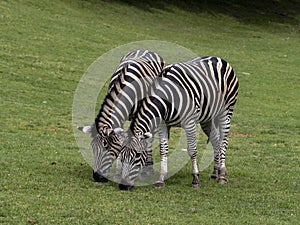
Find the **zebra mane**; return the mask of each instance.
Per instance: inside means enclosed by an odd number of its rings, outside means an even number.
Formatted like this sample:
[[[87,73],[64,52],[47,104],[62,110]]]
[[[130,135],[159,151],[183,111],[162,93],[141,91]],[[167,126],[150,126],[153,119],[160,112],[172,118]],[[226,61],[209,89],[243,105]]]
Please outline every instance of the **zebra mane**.
[[[149,87],[153,81],[160,73],[165,63],[163,59],[155,53],[144,50],[137,50],[126,55],[122,58],[119,66],[116,70],[111,79],[107,94],[105,98],[98,114],[95,120],[97,130],[99,130],[100,126],[106,125],[113,129],[117,127],[122,127],[126,120],[128,120],[133,117],[138,107],[139,102],[147,93]]]

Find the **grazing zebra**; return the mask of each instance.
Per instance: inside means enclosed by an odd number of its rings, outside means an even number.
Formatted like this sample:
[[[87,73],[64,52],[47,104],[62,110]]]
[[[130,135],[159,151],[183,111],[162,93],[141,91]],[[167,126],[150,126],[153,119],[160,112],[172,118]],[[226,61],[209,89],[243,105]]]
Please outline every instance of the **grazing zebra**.
[[[210,179],[216,179],[222,184],[227,183],[225,161],[225,155],[228,144],[228,135],[230,127],[230,122],[238,93],[238,81],[232,68],[227,62],[222,59],[215,57],[201,57],[185,63],[177,63],[167,66],[153,84],[148,97],[143,100],[137,113],[126,133],[120,129],[117,130],[121,134],[128,134],[123,144],[121,153],[122,173],[122,179],[119,185],[120,189],[127,190],[132,188],[140,169],[145,164],[146,154],[147,138],[151,137],[155,129],[158,129],[158,133],[160,140],[160,144],[161,166],[159,179],[156,183],[156,187],[163,187],[167,174],[167,162],[169,131],[171,126],[180,126],[185,130],[187,138],[187,150],[192,162],[193,187],[200,187],[199,174],[196,158],[196,123],[199,122],[204,132],[208,137],[214,148],[214,169]]]
[[[114,132],[114,128],[123,126],[125,122],[133,117],[137,110],[139,101],[147,95],[149,88],[155,77],[157,77],[165,66],[164,60],[156,53],[146,50],[138,50],[129,53],[122,58],[118,67],[111,78],[107,94],[93,125],[84,127],[79,127],[79,129],[86,133],[90,133],[93,139],[91,144],[94,156],[94,161],[93,176],[95,181],[100,182],[107,182],[108,174],[113,162],[118,156],[121,150],[122,137]],[[149,142],[148,149],[147,162],[150,172],[153,170],[153,165],[151,147],[151,142]],[[119,168],[117,160],[117,170]]]

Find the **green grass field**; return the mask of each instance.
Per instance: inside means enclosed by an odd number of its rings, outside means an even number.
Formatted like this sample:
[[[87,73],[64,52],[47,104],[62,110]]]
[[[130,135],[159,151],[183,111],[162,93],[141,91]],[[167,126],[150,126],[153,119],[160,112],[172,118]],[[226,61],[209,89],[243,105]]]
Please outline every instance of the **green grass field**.
[[[243,1],[229,1],[223,5],[220,0],[184,3],[180,1],[170,4],[154,1],[150,3],[129,1],[63,0],[46,1],[0,0],[0,118],[0,224],[298,224],[300,220],[300,186],[299,182],[300,142],[300,77],[299,73],[300,19],[300,9],[297,1],[271,1],[267,4],[257,1],[248,5]],[[211,55],[225,58],[236,71],[240,84],[239,98],[234,113],[227,157],[228,184],[223,186],[208,180],[212,165],[200,174],[202,187],[196,190],[191,188],[191,168],[189,164],[168,180],[164,189],[156,189],[152,186],[138,187],[128,192],[120,191],[115,183],[100,184],[93,182],[90,168],[79,151],[75,141],[72,125],[72,106],[74,94],[79,81],[91,63],[101,55],[118,46],[140,40],[161,40],[175,43],[185,47],[200,55]],[[206,138],[199,138],[199,146],[204,146]]]

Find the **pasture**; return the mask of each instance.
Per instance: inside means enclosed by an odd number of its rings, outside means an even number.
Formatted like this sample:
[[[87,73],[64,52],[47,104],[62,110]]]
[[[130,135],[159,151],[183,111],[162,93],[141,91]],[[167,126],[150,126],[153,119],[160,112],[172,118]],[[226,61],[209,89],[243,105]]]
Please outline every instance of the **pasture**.
[[[228,1],[227,5],[219,1],[189,1],[185,3],[180,1],[170,4],[159,2],[136,1],[66,0],[41,1],[27,0],[0,0],[0,126],[0,224],[298,224],[300,220],[300,166],[300,76],[299,72],[300,20],[300,5],[295,1],[264,1],[271,4],[264,5],[263,1],[255,1],[251,4],[246,1]],[[212,164],[200,174],[201,189],[191,189],[191,167],[190,162],[175,175],[166,181],[166,188],[156,189],[152,186],[138,187],[129,192],[120,191],[114,182],[103,184],[95,183],[92,178],[92,170],[79,151],[74,138],[72,123],[72,104],[75,91],[80,79],[92,62],[106,52],[118,46],[140,40],[158,40],[171,42],[186,47],[199,55],[210,55],[224,58],[232,65],[239,79],[240,87],[238,101],[234,111],[226,160],[229,183],[222,186],[209,180]],[[199,148],[205,146],[206,138],[202,135],[199,139]],[[180,129],[175,129],[171,135],[171,146]]]

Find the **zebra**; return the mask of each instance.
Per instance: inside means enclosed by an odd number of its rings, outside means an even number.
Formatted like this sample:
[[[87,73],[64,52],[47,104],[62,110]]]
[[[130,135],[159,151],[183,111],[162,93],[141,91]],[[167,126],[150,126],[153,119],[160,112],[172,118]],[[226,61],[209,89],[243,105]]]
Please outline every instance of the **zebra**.
[[[137,110],[139,102],[142,99],[147,95],[149,88],[156,76],[158,76],[166,65],[164,59],[156,53],[148,50],[137,50],[129,53],[122,58],[118,67],[115,71],[111,78],[107,93],[97,116],[92,126],[79,127],[78,129],[86,133],[90,133],[92,137],[91,145],[93,150],[94,160],[93,177],[96,182],[108,182],[108,173],[115,159],[117,159],[119,154],[121,149],[122,137],[113,131],[115,127],[123,127],[123,126],[127,120],[131,120]],[[153,173],[153,164],[151,148],[151,141],[148,146],[147,165],[149,167],[147,173]],[[119,161],[117,160],[117,171],[119,167]]]
[[[168,143],[171,126],[181,126],[185,131],[187,138],[187,150],[192,162],[192,172],[193,176],[192,187],[196,188],[200,187],[199,172],[197,165],[196,136],[197,133],[196,124],[200,123],[202,129],[209,139],[212,144],[214,151],[214,168],[210,178],[222,184],[227,184],[225,160],[225,156],[228,144],[228,135],[230,127],[230,122],[237,99],[239,85],[238,80],[231,66],[224,60],[219,57],[199,57],[188,62],[171,64],[164,69],[159,77],[154,81],[148,96],[143,99],[137,112],[126,133],[123,129],[115,129],[121,135],[127,134],[124,140],[120,156],[122,173],[119,188],[122,190],[128,190],[134,187],[134,182],[141,168],[145,165],[147,140],[152,137],[153,132],[157,129],[160,140],[160,145],[161,165],[159,178],[155,184],[158,187],[164,187],[164,182],[167,177],[167,165]]]

